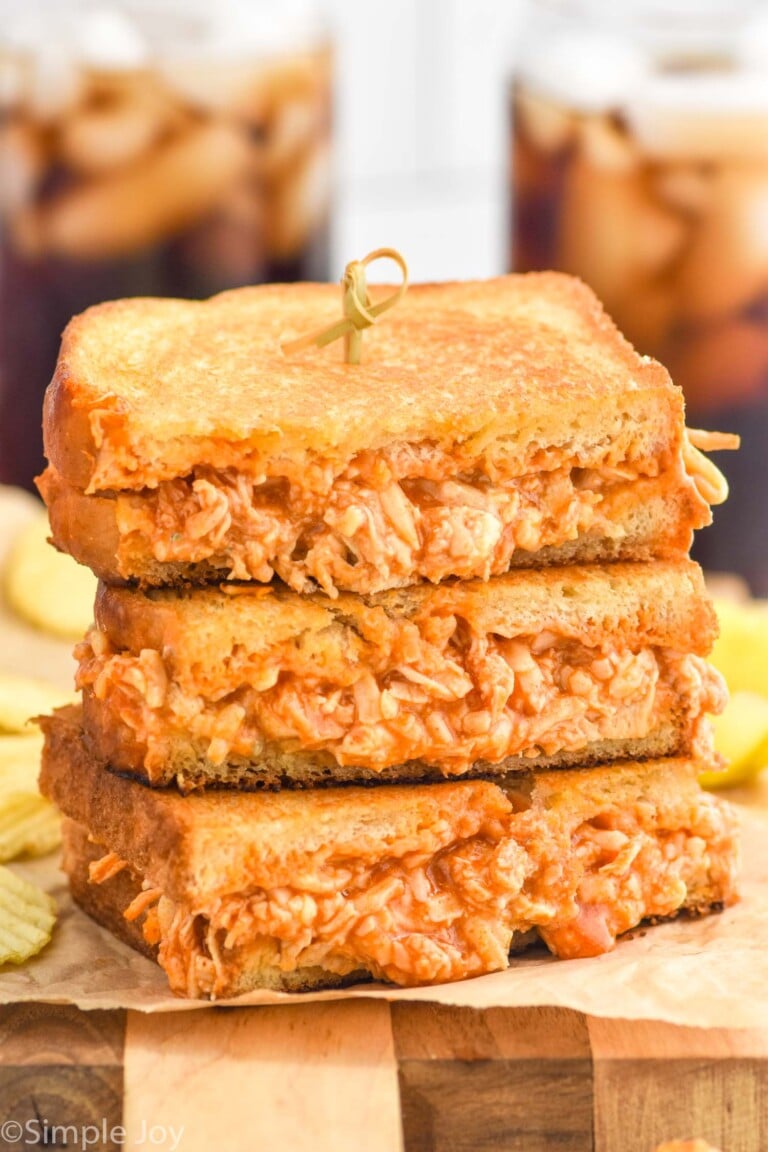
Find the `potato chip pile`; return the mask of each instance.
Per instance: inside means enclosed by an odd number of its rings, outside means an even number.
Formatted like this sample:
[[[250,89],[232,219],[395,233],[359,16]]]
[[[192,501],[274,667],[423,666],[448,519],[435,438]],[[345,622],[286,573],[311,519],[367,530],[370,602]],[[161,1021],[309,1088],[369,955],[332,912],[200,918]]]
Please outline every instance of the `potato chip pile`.
[[[707,772],[700,778],[706,787],[719,788],[747,782],[768,765],[768,601],[723,599],[715,601],[720,624],[720,635],[710,659],[726,679],[731,697],[725,712],[714,720],[717,749],[729,763],[724,772]]]
[[[30,718],[69,702],[71,697],[46,682],[0,672],[0,864],[22,856],[41,856],[55,849],[61,840],[59,815],[51,804],[39,794],[37,783],[43,738]],[[33,956],[50,940],[55,917],[55,902],[45,892],[4,867],[0,867],[0,965],[8,962],[19,963]]]

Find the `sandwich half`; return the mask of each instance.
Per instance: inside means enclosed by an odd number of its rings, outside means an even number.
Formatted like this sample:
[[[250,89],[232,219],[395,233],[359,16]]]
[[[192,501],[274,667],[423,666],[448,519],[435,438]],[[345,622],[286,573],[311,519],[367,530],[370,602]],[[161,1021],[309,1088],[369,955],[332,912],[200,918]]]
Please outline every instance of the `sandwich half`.
[[[50,513],[54,542],[109,582],[134,581],[153,586],[233,579],[269,582],[275,574],[297,591],[369,593],[452,577],[485,578],[518,566],[680,556],[688,552],[693,530],[710,522],[710,504],[726,498],[724,479],[685,436],[682,394],[659,364],[635,354],[585,286],[561,274],[541,273],[480,282],[414,286],[396,309],[366,333],[363,365],[344,364],[338,346],[288,356],[280,344],[339,316],[338,287],[310,284],[239,289],[203,302],[137,298],[100,305],[74,319],[65,332],[57,368],[45,402],[44,435],[49,467],[38,483]]]
[[[688,561],[517,571],[487,581],[424,584],[363,599],[350,594],[298,596],[285,588],[238,585],[182,590],[143,590],[100,586],[95,607],[96,624],[78,648],[77,685],[83,690],[86,739],[94,757],[153,785],[175,784],[183,790],[209,785],[235,785],[244,789],[315,786],[327,783],[434,779],[576,765],[597,760],[693,754],[712,762],[708,713],[719,712],[726,701],[722,679],[704,660],[716,635],[716,620],[698,566]]]
[[[223,791],[181,797],[177,792],[153,790],[104,769],[84,749],[78,709],[67,709],[46,720],[41,789],[68,817],[64,861],[75,899],[96,919],[157,958],[176,994],[223,999],[258,987],[305,990],[373,977],[403,985],[442,983],[506,968],[510,952],[538,936],[557,957],[595,956],[612,948],[618,936],[645,920],[709,911],[735,900],[736,841],[734,816],[728,806],[698,789],[694,762],[682,760],[627,762],[615,767],[524,775],[503,786],[480,780],[424,785],[252,794]]]

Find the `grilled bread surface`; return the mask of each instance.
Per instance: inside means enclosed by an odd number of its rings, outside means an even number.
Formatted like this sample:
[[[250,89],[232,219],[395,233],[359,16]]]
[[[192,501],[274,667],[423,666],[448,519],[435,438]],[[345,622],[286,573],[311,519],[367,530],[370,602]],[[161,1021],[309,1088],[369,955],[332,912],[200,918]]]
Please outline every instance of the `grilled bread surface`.
[[[101,304],[76,317],[66,329],[56,372],[47,396],[44,419],[45,453],[63,479],[82,490],[140,489],[188,473],[202,464],[251,470],[268,456],[352,458],[356,453],[398,442],[433,442],[444,446],[466,441],[511,440],[505,447],[522,460],[536,447],[561,447],[564,456],[583,459],[621,437],[637,458],[679,443],[682,433],[682,396],[660,364],[638,356],[605,313],[593,293],[579,281],[557,273],[535,273],[485,281],[413,286],[401,304],[365,334],[364,363],[353,368],[344,364],[340,345],[287,357],[280,343],[339,318],[339,290],[331,284],[272,285],[231,291],[203,302],[139,298]]]

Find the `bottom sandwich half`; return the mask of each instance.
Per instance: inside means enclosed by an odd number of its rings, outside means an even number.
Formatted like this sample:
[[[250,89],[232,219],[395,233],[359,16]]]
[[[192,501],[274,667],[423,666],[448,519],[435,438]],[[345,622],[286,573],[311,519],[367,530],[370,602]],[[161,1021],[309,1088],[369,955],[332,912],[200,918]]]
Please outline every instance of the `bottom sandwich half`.
[[[185,796],[122,778],[93,760],[83,747],[80,709],[68,708],[43,721],[46,737],[40,788],[66,815],[64,864],[76,902],[119,936],[157,958],[174,992],[191,997],[226,998],[260,987],[301,991],[374,977],[405,986],[450,981],[506,968],[510,953],[538,938],[559,958],[594,956],[613,948],[617,937],[645,920],[712,911],[736,900],[736,822],[729,806],[700,790],[693,761],[677,759],[518,775],[506,784],[482,780],[258,794],[227,790]]]

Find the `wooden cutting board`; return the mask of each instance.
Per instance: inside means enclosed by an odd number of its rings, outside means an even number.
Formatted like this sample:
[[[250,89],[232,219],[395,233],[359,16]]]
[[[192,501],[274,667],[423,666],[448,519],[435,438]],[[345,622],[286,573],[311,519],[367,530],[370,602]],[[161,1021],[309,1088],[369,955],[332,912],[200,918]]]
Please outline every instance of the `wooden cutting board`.
[[[596,1019],[562,1009],[466,1009],[353,1000],[337,1003],[152,1015],[119,1012],[82,1012],[68,1007],[29,1005],[0,1008],[0,1152],[20,1152],[19,1124],[28,1146],[91,1147],[106,1152],[123,1148],[290,1152],[651,1152],[661,1140],[699,1135],[726,1152],[761,1152],[768,1147],[768,1036],[765,1032],[704,1030],[651,1023]]]

